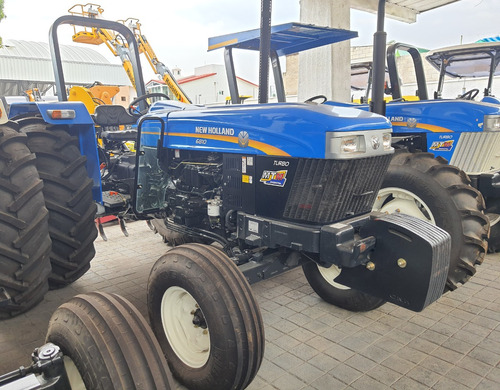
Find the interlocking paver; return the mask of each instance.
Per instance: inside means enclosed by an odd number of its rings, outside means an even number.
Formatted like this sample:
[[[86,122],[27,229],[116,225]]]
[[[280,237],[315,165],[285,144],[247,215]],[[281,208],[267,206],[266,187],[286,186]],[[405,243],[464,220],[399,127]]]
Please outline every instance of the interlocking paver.
[[[321,300],[311,289],[301,271],[297,269],[253,286],[254,294],[261,307],[266,333],[266,351],[261,368],[249,390],[306,390],[369,389],[414,390],[425,389],[442,390],[453,389],[500,390],[500,254],[489,255],[469,283],[446,295],[421,313],[410,312],[389,303],[368,313],[352,313],[335,307]],[[124,237],[117,226],[106,226],[107,242],[97,239],[96,246],[97,254],[88,273],[68,287],[48,292],[42,303],[28,312],[12,319],[0,321],[0,374],[28,365],[32,349],[43,344],[50,316],[57,307],[79,293],[102,290],[121,294],[137,306],[143,315],[147,316],[146,289],[149,272],[155,261],[169,249],[142,221],[128,223],[129,237]]]

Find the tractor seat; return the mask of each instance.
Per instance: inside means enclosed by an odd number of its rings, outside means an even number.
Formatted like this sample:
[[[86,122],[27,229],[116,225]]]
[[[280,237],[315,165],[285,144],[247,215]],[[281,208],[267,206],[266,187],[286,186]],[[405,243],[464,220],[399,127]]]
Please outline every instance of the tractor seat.
[[[128,113],[124,107],[119,105],[100,105],[95,108],[95,112],[93,116],[95,124],[103,127],[125,125],[131,125],[137,123],[137,119]]]
[[[101,132],[101,138],[110,141],[124,142],[131,141],[136,141],[137,139],[138,134],[136,129],[130,129],[128,130],[105,130]]]

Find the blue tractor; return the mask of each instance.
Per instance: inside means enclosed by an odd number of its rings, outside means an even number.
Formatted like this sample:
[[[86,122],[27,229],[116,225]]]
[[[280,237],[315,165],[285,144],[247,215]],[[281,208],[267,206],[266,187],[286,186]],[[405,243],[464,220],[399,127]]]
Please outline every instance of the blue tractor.
[[[500,60],[500,42],[496,39],[488,39],[488,38],[479,42],[448,47],[433,50],[426,55],[427,60],[439,73],[439,77],[437,87],[433,97],[436,99],[442,98],[446,92],[450,96],[449,88],[454,80],[459,80],[461,85],[463,83],[462,91],[458,92],[458,97],[463,99],[469,96],[473,99],[481,92],[478,88],[467,89],[465,85],[473,82],[477,84],[476,80],[482,80],[486,82],[480,101],[495,104],[500,104],[500,100],[493,93],[493,83],[495,76],[500,75],[500,70],[498,67]],[[449,83],[446,82],[446,76],[448,76]]]
[[[0,279],[0,318],[7,318],[21,313],[41,301],[48,288],[58,288],[66,286],[79,278],[88,270],[95,253],[93,242],[97,236],[97,229],[94,221],[96,217],[123,212],[131,209],[130,199],[133,191],[135,154],[119,149],[119,145],[137,137],[136,131],[113,131],[117,124],[135,124],[138,119],[126,113],[124,108],[114,106],[106,111],[91,116],[83,104],[67,101],[66,91],[56,28],[61,24],[78,24],[88,25],[92,22],[87,18],[69,16],[60,18],[54,23],[49,37],[58,94],[60,102],[31,102],[12,104],[9,108],[9,120],[4,126],[2,141],[5,151],[2,155],[2,174],[6,183],[2,186],[2,220],[9,234],[1,234],[6,258],[1,262]],[[119,23],[110,22],[115,29],[128,39],[130,51],[137,50],[134,37],[130,30]],[[96,125],[103,142],[117,147],[100,148],[96,143]],[[144,85],[140,71],[140,64],[136,64],[140,85]],[[143,96],[145,92],[143,86],[139,91]],[[103,28],[109,24],[104,20]]]
[[[453,108],[459,114],[455,116],[463,128],[463,123],[473,123],[475,131],[487,130],[500,112],[500,107],[467,101],[431,102],[426,106],[421,102],[408,101],[402,102],[399,98],[387,104],[381,104],[393,127],[392,144],[396,150],[373,205],[374,210],[386,213],[404,213],[436,225],[444,229],[451,235],[452,243],[451,264],[448,275],[446,290],[453,290],[467,281],[475,272],[475,266],[482,263],[488,247],[489,219],[485,214],[485,206],[482,194],[475,187],[471,179],[463,170],[451,165],[438,153],[431,154],[421,144],[415,145],[417,139],[408,131],[407,135],[401,133],[406,121],[398,122],[402,114],[400,110],[406,107],[414,116],[416,108],[420,106],[422,116],[434,115],[437,122],[434,126],[427,126],[425,131],[430,148],[434,141],[441,140],[443,145],[454,133],[443,127],[451,124],[454,116],[440,114]],[[306,44],[296,37],[296,25],[292,24],[273,26],[270,40],[271,44],[270,59],[276,84],[278,102],[286,101],[279,56],[291,54],[330,43],[342,30],[316,26],[309,26],[316,31],[317,37],[310,36]],[[239,103],[238,87],[236,81],[233,54],[236,49],[251,50],[259,50],[260,30],[253,30],[209,38],[209,50],[224,47],[224,56],[232,102]],[[355,104],[330,101],[324,96],[316,96],[306,101],[311,104],[317,104],[340,108],[354,108],[369,111],[371,107],[367,104]],[[368,69],[374,83],[381,77],[372,73],[373,64],[368,64]],[[474,113],[473,117],[463,112],[464,106]],[[384,65],[382,77],[382,87],[386,78]],[[439,129],[443,129],[444,134],[438,134]],[[414,125],[418,126],[419,121],[415,120]],[[423,130],[418,130],[420,138]],[[444,150],[444,146],[434,148]],[[489,131],[484,133],[489,136]]]
[[[171,249],[153,265],[149,279],[147,304],[151,326],[173,374],[189,389],[243,389],[254,379],[264,356],[264,330],[261,314],[250,285],[301,265],[313,289],[328,302],[350,310],[364,311],[376,308],[387,301],[418,312],[440,297],[449,285],[450,275],[461,270],[450,262],[452,238],[443,229],[408,215],[371,212],[394,154],[391,139],[392,126],[385,117],[355,108],[303,103],[287,103],[202,107],[166,100],[145,107],[149,96],[138,90],[139,116],[130,203],[137,219],[163,218],[166,227],[192,242]],[[49,233],[55,252],[56,230],[67,218],[72,222],[61,242],[78,235],[78,248],[88,256],[96,233],[93,223],[95,213],[105,209],[94,125],[106,126],[130,121],[130,114],[115,106],[102,106],[93,119],[79,102],[64,102],[64,83],[60,76],[57,82],[62,102],[25,104],[11,107],[11,121],[3,125],[0,140],[0,189],[12,189],[0,216],[0,224],[11,226],[20,238],[0,243],[20,255],[30,249],[42,261],[29,263],[51,272],[46,259]],[[36,372],[66,377],[65,368],[53,365],[61,354],[75,365],[88,389],[98,382],[115,385],[114,376],[129,377],[118,369],[130,366],[132,374],[145,359],[129,365],[130,346],[122,317],[125,312],[137,317],[120,299],[99,295],[70,302],[53,316],[46,340],[53,344],[37,350],[35,366],[44,366]],[[23,204],[43,222],[32,236],[24,234],[26,226],[13,216]],[[305,44],[322,31],[308,25],[292,24],[292,32],[281,37]],[[51,44],[57,52],[55,29],[62,23],[86,24],[76,16],[59,18],[51,29]],[[106,24],[106,28],[120,31],[138,59],[138,53],[126,27]],[[30,203],[28,195],[13,192],[30,182],[29,193],[35,194],[37,203]],[[22,277],[23,266],[1,269],[11,277]],[[18,296],[8,283],[0,285],[14,304]],[[333,42],[351,37],[353,32],[335,31]],[[30,370],[21,370],[8,376],[5,382],[17,380]],[[135,77],[141,85],[140,64],[134,60]],[[89,336],[102,335],[113,342],[99,342]],[[97,314],[114,323],[107,328],[106,321],[93,321]],[[106,353],[89,356],[89,352],[109,348]],[[157,353],[139,355],[157,359]],[[87,267],[74,260],[76,269]],[[56,256],[51,256],[53,267],[58,264]],[[30,301],[18,310],[27,309],[34,301]],[[152,339],[137,333],[137,339]],[[44,204],[51,214],[48,221]]]

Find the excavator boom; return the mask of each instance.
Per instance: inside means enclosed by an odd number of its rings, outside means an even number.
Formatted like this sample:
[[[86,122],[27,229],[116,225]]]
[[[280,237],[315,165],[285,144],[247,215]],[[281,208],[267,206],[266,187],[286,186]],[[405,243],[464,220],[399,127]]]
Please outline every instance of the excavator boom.
[[[119,35],[102,28],[90,27],[83,27],[83,29],[79,29],[74,25],[74,30],[73,41],[75,42],[98,45],[104,43],[115,56],[120,57],[123,66],[133,86],[136,87],[136,83],[133,72],[133,67],[129,56],[128,45],[126,41]],[[178,84],[173,75],[166,65],[159,61],[151,46],[141,31],[139,20],[134,18],[127,18],[129,19],[119,21],[132,30],[136,39],[139,51],[144,54],[148,61],[154,72],[160,76],[177,100],[186,103],[192,103]],[[85,4],[77,4],[68,10],[69,14],[81,16],[91,19],[97,18],[103,13],[104,9],[99,5],[91,3]]]

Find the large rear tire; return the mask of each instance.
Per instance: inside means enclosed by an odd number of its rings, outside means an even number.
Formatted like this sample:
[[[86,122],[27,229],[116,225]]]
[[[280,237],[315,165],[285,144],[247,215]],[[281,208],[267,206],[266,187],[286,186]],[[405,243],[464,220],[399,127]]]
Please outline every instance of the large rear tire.
[[[172,249],[158,260],[151,271],[148,286],[148,307],[151,325],[166,356],[174,376],[190,390],[216,390],[245,389],[254,378],[261,364],[264,352],[264,332],[263,323],[259,308],[246,279],[236,266],[223,252],[211,246],[199,244],[186,244]]]
[[[48,213],[45,207],[42,190],[43,184],[38,175],[35,163],[35,156],[31,153],[26,145],[27,139],[25,135],[18,132],[18,126],[12,122],[0,126],[0,319],[12,317],[29,309],[42,300],[48,289],[48,276],[51,270],[49,255],[51,243],[48,231]]]
[[[487,241],[489,234],[489,220],[484,214],[485,207],[483,198],[480,192],[473,188],[467,175],[458,168],[448,165],[444,159],[436,158],[430,153],[398,153],[394,157],[389,168],[374,206],[374,210],[391,213],[399,212],[411,215],[428,221],[446,230],[451,236],[452,246],[449,271],[445,291],[456,289],[459,284],[466,283],[476,271],[475,266],[482,263],[487,250]]]
[[[139,389],[144,390],[175,389],[173,379],[160,347],[146,321],[132,304],[117,294],[95,293],[78,295],[58,308],[53,314],[49,324],[46,341],[58,345],[65,356],[65,367],[69,370],[76,367],[77,375],[69,375],[73,389],[82,381],[87,389],[103,390],[118,389],[128,390]]]
[[[52,267],[52,272],[49,279],[50,288],[58,288],[66,286],[81,277],[90,267],[90,262],[95,254],[94,241],[98,233],[94,222],[96,211],[96,206],[93,200],[92,191],[93,182],[88,176],[85,165],[87,160],[80,152],[77,138],[70,135],[65,129],[58,127],[51,128],[39,118],[27,118],[19,121],[21,125],[21,131],[28,135],[28,146],[31,151],[36,154],[36,164],[40,177],[44,183],[43,193],[45,198],[46,206],[49,211],[49,230],[52,241],[52,248],[50,256]]]

